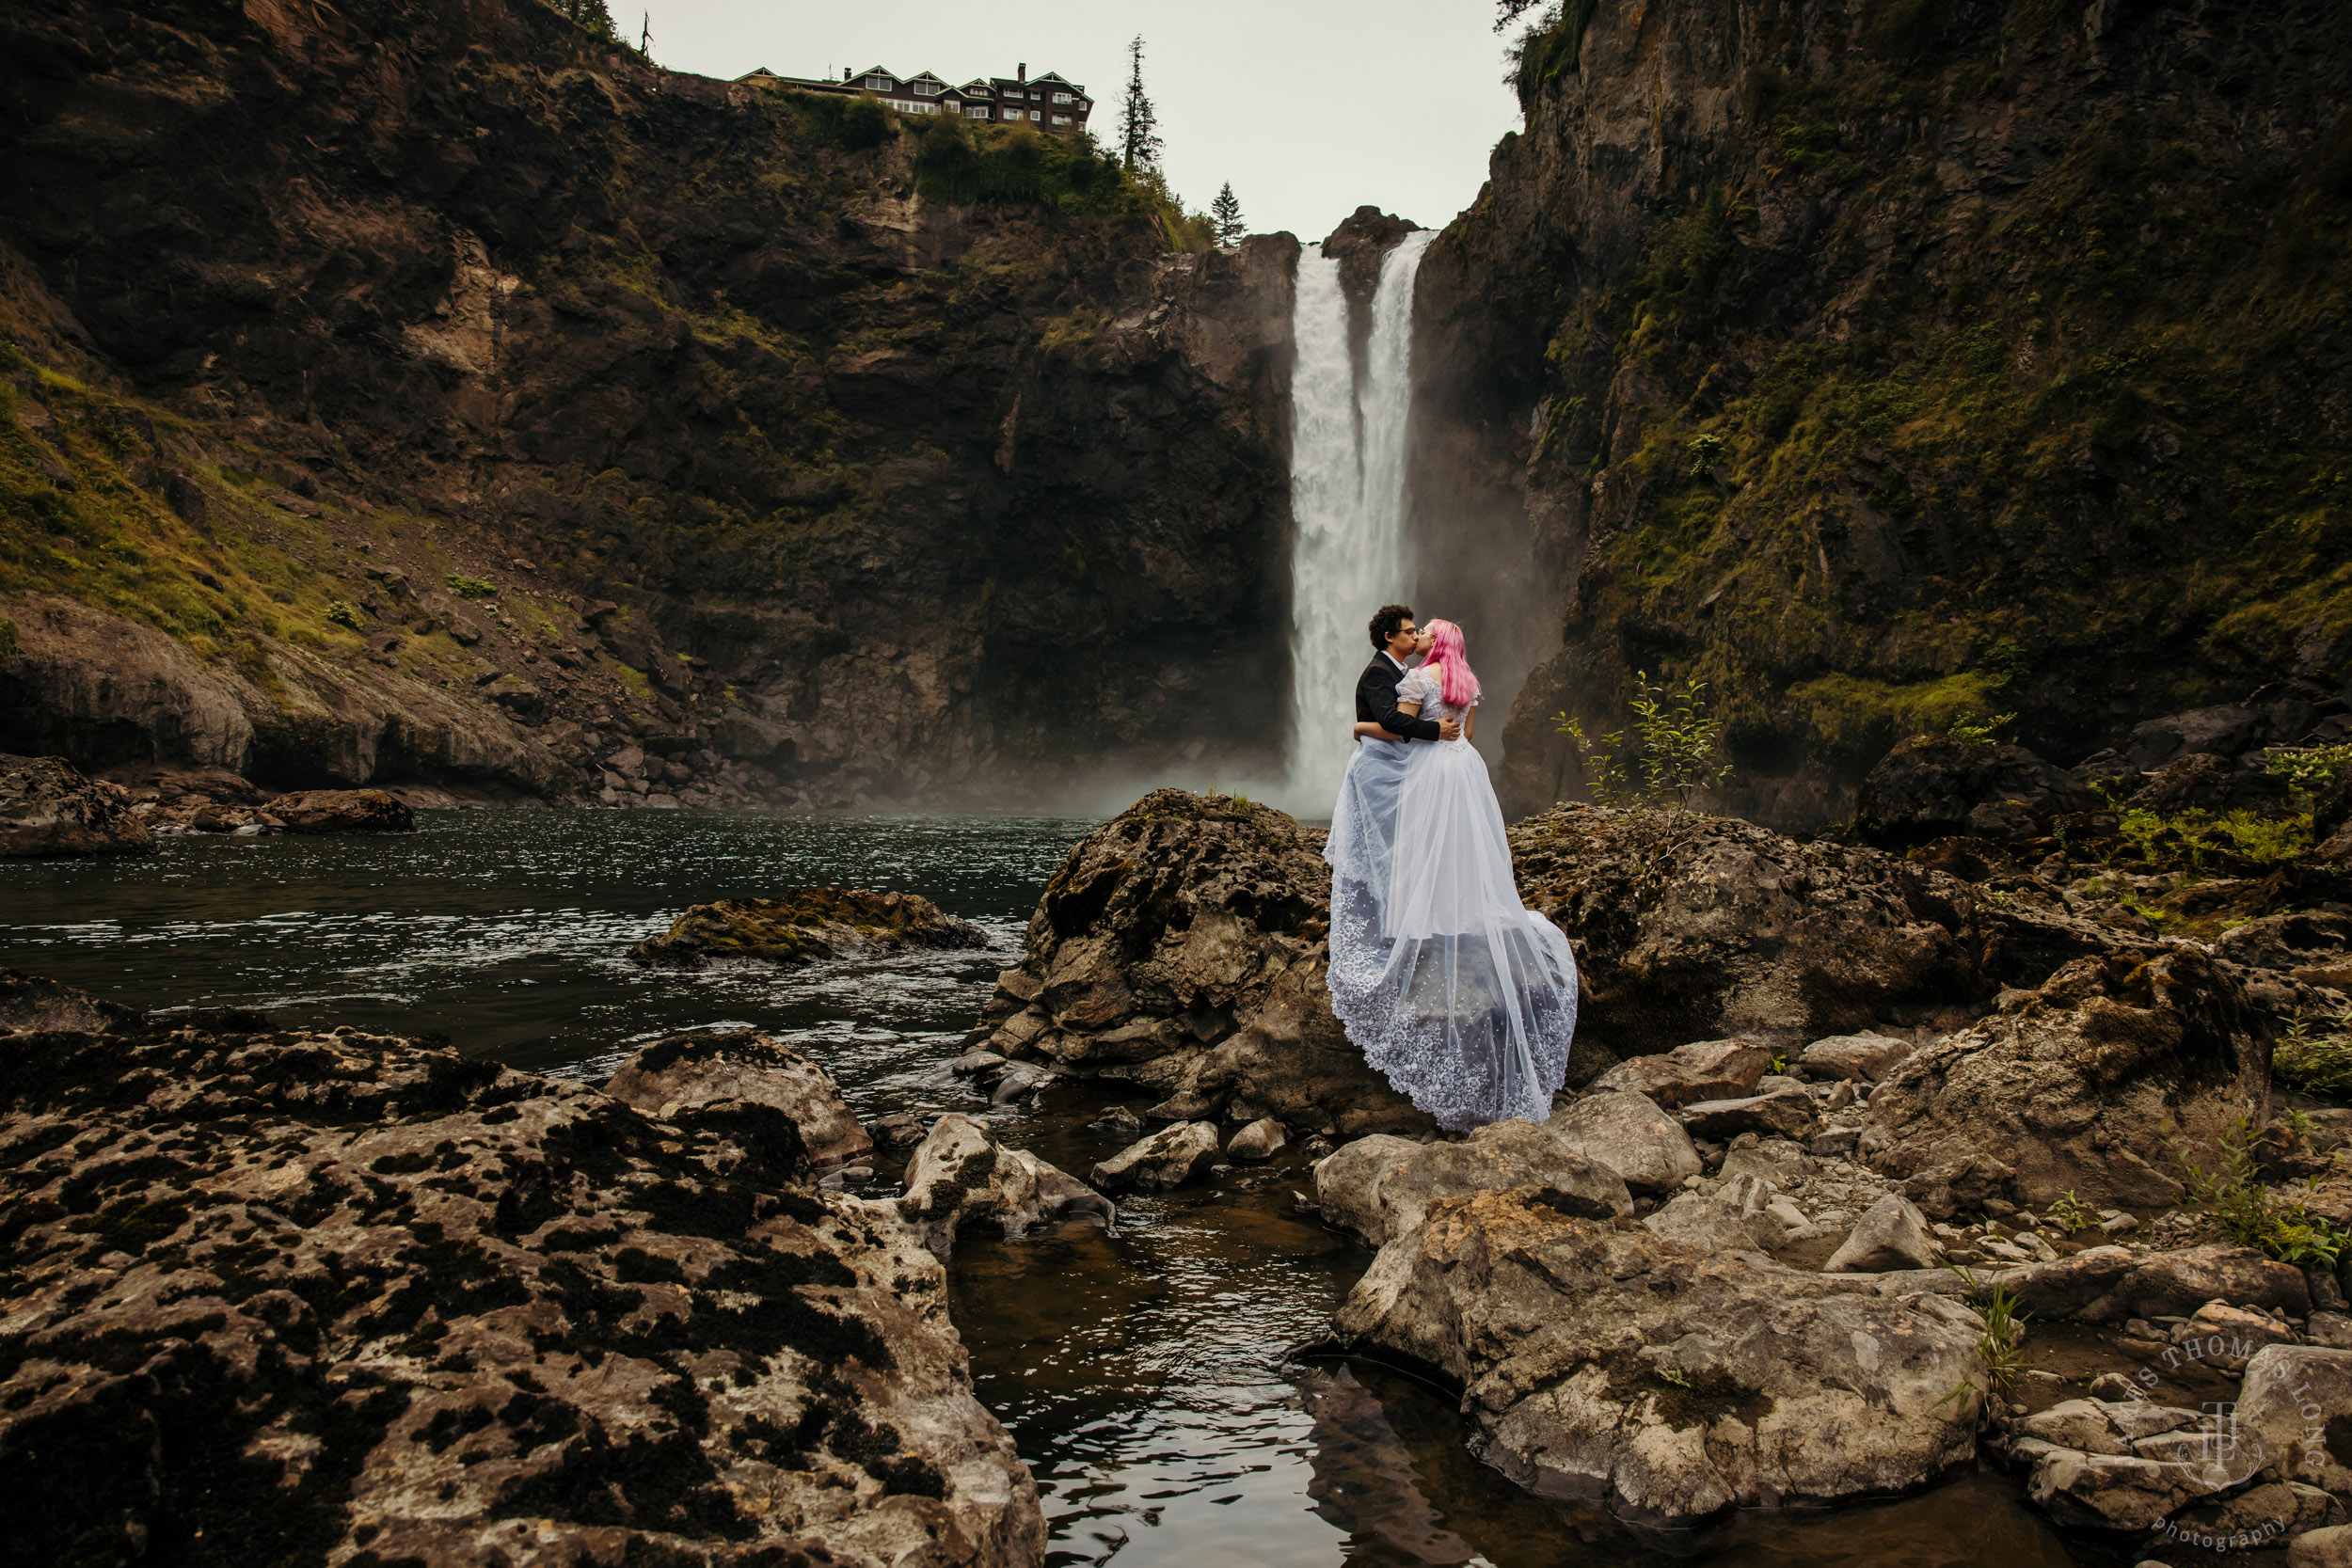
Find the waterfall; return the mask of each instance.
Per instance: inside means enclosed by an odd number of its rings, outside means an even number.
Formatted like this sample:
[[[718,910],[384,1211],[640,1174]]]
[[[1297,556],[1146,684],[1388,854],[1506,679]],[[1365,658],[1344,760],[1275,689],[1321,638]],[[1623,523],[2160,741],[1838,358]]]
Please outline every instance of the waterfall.
[[[1286,756],[1286,792],[1294,808],[1317,816],[1327,811],[1350,754],[1354,685],[1372,651],[1365,628],[1373,611],[1385,602],[1411,600],[1410,556],[1403,535],[1413,288],[1420,259],[1436,230],[1410,233],[1383,258],[1373,303],[1371,332],[1360,380],[1351,360],[1347,309],[1336,261],[1310,245],[1299,260],[1294,313],[1292,501],[1295,535],[1292,565],[1293,727]]]

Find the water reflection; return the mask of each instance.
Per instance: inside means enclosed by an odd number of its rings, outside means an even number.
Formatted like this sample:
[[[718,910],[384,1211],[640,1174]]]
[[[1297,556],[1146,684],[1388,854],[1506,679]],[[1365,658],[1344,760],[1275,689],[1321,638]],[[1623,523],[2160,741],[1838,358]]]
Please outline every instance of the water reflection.
[[[290,1022],[446,1036],[468,1053],[583,1078],[601,1077],[634,1042],[681,1027],[743,1022],[779,1032],[826,1063],[861,1114],[983,1108],[946,1069],[997,969],[1014,960],[1038,895],[1087,822],[952,818],[551,813],[431,814],[414,837],[172,840],[158,856],[133,861],[0,864],[0,959],[141,1007],[261,1006]],[[953,1270],[953,1306],[981,1397],[1007,1423],[1036,1475],[1053,1524],[1052,1562],[1258,1568],[1489,1563],[1503,1568],[1692,1562],[2040,1568],[2071,1559],[2005,1480],[1971,1477],[1923,1497],[1830,1514],[1757,1516],[1680,1538],[1637,1538],[1597,1513],[1539,1503],[1468,1457],[1452,1399],[1375,1367],[1294,1362],[1287,1350],[1318,1336],[1369,1256],[1299,1215],[1291,1193],[1312,1183],[1295,1149],[1273,1166],[1126,1205],[1117,1238],[1084,1221],[1016,1242],[966,1242]],[[622,956],[687,904],[818,882],[918,891],[993,933],[991,952],[915,954],[789,969],[644,972]],[[1072,1084],[1004,1119],[1006,1137],[1082,1176],[1119,1141],[1085,1126],[1113,1089]]]

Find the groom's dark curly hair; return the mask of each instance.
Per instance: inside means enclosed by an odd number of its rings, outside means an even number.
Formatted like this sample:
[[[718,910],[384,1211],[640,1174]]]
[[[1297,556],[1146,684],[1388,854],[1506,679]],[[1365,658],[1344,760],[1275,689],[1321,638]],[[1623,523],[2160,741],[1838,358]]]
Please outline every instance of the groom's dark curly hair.
[[[1414,612],[1407,605],[1391,604],[1381,607],[1371,619],[1369,628],[1372,646],[1376,650],[1383,649],[1404,622],[1414,619]]]

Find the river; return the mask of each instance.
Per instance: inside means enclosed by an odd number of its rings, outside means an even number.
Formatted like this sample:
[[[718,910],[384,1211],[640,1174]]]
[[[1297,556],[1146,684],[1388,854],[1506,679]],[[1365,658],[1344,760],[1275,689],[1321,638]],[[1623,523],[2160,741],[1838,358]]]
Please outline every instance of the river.
[[[280,1022],[446,1037],[463,1052],[560,1076],[599,1081],[640,1041],[700,1024],[748,1023],[778,1033],[825,1063],[860,1116],[978,1108],[946,1067],[1020,941],[1043,884],[1090,822],[1012,817],[520,811],[424,814],[414,836],[176,839],[151,858],[0,864],[0,961],[148,1009],[260,1007]],[[1668,1563],[1872,1564],[1886,1568],[2033,1568],[2114,1560],[2071,1552],[1998,1476],[1970,1475],[1919,1497],[1822,1513],[1753,1514],[1704,1533],[1638,1538],[1597,1513],[1533,1500],[1468,1457],[1452,1399],[1369,1365],[1293,1361],[1285,1352],[1316,1337],[1370,1256],[1298,1213],[1292,1194],[1312,1183],[1296,1150],[1274,1165],[1125,1205],[1116,1238],[1083,1221],[1011,1243],[973,1239],[952,1268],[953,1313],[971,1353],[977,1394],[1005,1421],[1037,1477],[1054,1533],[1050,1562],[1232,1568],[1491,1563],[1502,1568]],[[991,951],[919,954],[787,970],[644,971],[624,955],[687,904],[824,882],[919,892],[990,932]],[[1118,1142],[1085,1126],[1112,1094],[1072,1083],[1005,1117],[1002,1134],[1081,1177]]]

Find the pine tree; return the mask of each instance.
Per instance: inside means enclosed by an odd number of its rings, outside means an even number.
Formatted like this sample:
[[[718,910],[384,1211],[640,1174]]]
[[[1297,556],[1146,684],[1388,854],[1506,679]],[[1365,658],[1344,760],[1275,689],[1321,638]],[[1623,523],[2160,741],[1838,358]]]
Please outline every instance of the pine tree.
[[[615,29],[605,0],[550,0],[553,8],[568,19],[582,26],[597,38],[610,40],[615,38]]]
[[[1156,167],[1163,143],[1156,132],[1156,113],[1144,88],[1141,64],[1145,42],[1139,34],[1131,41],[1131,73],[1121,115],[1122,164],[1132,172]]]
[[[1240,206],[1229,181],[1222,187],[1212,204],[1210,214],[1215,226],[1217,241],[1221,245],[1231,245],[1239,240],[1246,231]]]

